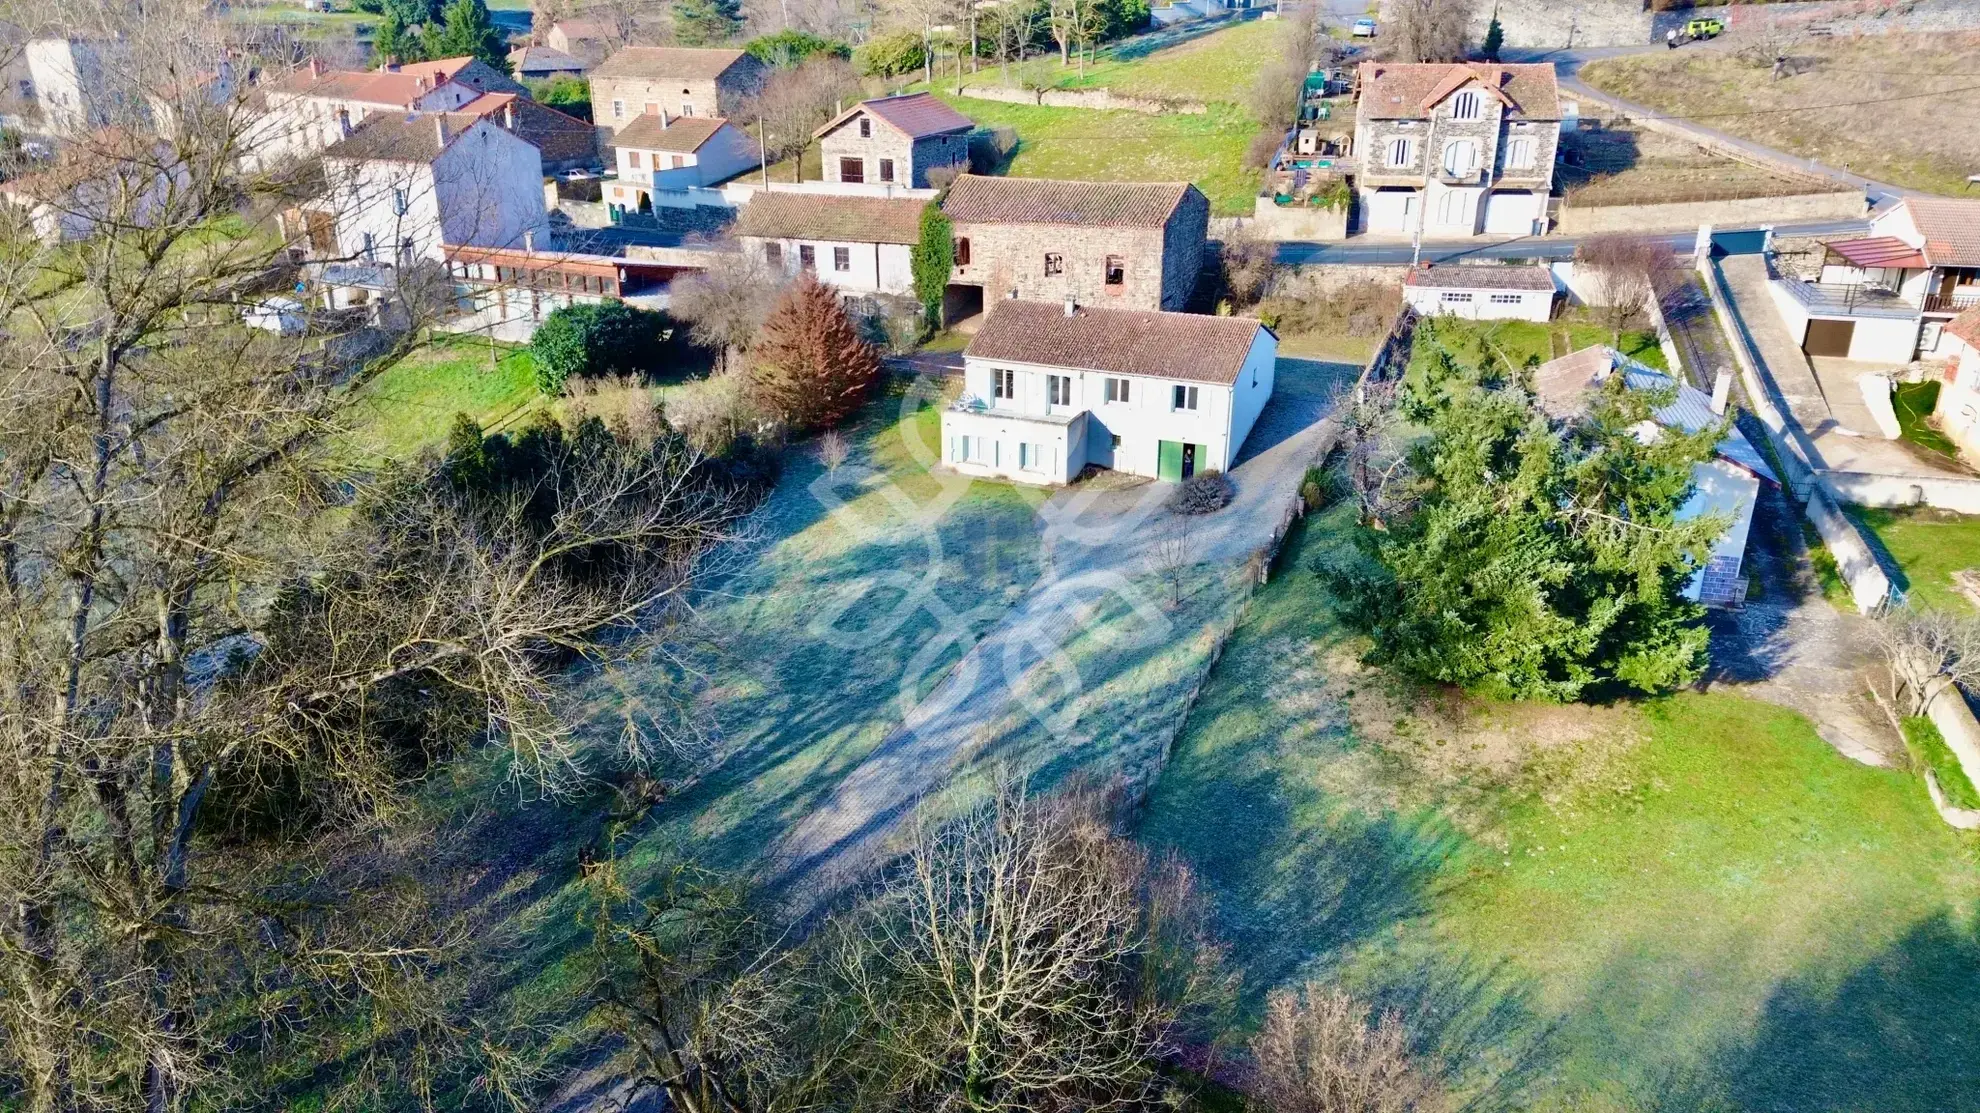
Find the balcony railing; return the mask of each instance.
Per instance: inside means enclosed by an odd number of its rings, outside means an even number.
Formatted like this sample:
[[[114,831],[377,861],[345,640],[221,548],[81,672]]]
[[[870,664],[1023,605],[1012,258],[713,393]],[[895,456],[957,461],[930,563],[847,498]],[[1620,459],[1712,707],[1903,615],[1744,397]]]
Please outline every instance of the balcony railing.
[[[1783,277],[1781,281],[1790,294],[1812,314],[1868,318],[1916,318],[1920,312],[1920,306],[1887,288],[1873,285],[1812,283],[1793,277]]]
[[[1958,313],[1980,305],[1980,287],[1979,288],[1957,289],[1951,295],[1939,294],[1928,294],[1924,299],[1924,311],[1932,313]]]

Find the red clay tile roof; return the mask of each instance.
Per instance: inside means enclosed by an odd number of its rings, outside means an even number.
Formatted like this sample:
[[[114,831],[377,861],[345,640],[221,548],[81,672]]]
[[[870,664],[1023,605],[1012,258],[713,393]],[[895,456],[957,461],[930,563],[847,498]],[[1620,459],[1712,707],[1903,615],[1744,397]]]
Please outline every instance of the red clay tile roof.
[[[748,57],[742,50],[724,48],[624,47],[592,70],[592,77],[625,77],[652,80],[718,78]]]
[[[661,116],[641,114],[635,121],[619,131],[611,143],[617,147],[668,152],[691,153],[697,150],[728,122],[721,117],[676,117],[663,127]]]
[[[1183,199],[1196,190],[1190,183],[1118,183],[994,177],[965,174],[958,177],[941,204],[946,214],[956,224],[1008,223],[1161,228]]]
[[[841,195],[769,191],[754,193],[732,229],[737,236],[861,243],[914,244],[920,239],[921,214],[927,202],[910,198],[884,198]]]
[[[995,302],[987,318],[964,351],[965,357],[1226,385],[1236,382],[1258,332],[1266,327],[1256,319],[1182,313],[1077,307],[1073,316],[1067,317],[1062,303],[1002,299]]]
[[[1873,268],[1898,267],[1922,268],[1929,265],[1920,250],[1896,237],[1865,237],[1827,242],[1826,248],[1856,266]]]
[[[1359,97],[1358,114],[1376,119],[1424,119],[1441,101],[1474,79],[1509,106],[1506,115],[1513,119],[1561,120],[1557,77],[1552,64],[1420,63],[1366,62],[1358,66]]]
[[[408,104],[450,80],[475,60],[470,56],[400,66],[396,71],[384,70],[372,72],[337,70],[327,70],[319,76],[304,67],[274,82],[272,86],[277,91],[375,104],[401,106]]]
[[[1944,329],[1973,347],[1980,348],[1980,305],[1967,310],[1951,320]]]
[[[1410,271],[1405,280],[1407,285],[1432,289],[1475,290],[1505,290],[1554,291],[1556,287],[1549,268],[1532,265],[1461,265],[1435,266]]]
[[[1910,197],[1901,202],[1909,208],[1914,223],[1925,240],[1924,253],[1934,266],[1980,266],[1980,199]]]
[[[861,112],[867,112],[910,139],[974,129],[974,122],[935,96],[924,92],[863,101],[844,111],[814,132],[814,136],[823,136]]]

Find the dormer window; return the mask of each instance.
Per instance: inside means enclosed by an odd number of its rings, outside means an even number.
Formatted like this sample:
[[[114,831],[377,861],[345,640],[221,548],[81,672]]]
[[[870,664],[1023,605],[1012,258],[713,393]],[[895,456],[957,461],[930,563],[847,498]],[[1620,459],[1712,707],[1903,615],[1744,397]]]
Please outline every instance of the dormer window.
[[[1458,121],[1474,121],[1483,117],[1482,98],[1477,91],[1466,90],[1458,93],[1451,99],[1451,119]]]
[[[871,120],[863,115],[858,122],[859,138],[871,138]]]

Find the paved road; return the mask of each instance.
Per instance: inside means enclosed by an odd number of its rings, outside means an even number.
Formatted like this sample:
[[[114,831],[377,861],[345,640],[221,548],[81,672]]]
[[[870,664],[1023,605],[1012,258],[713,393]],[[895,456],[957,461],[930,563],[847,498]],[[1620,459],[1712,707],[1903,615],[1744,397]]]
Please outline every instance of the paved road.
[[[941,788],[970,758],[997,743],[997,725],[1021,703],[1020,686],[1029,686],[1042,717],[1075,714],[1080,691],[1055,699],[1040,690],[1037,673],[1053,670],[1052,655],[1109,594],[1160,609],[1161,600],[1140,598],[1132,582],[1149,574],[1152,550],[1174,516],[1164,505],[1170,485],[1128,481],[1108,487],[1090,482],[1056,492],[1041,510],[1043,572],[1029,593],[965,653],[950,675],[906,714],[902,723],[785,836],[773,853],[772,882],[785,891],[790,913],[800,917],[865,873],[887,850],[894,834],[920,800]],[[1215,515],[1191,520],[1197,563],[1236,568],[1267,543],[1327,434],[1327,416],[1340,384],[1351,381],[1358,367],[1286,358],[1280,361],[1280,382],[1231,473],[1237,487],[1233,503]]]
[[[1473,259],[1571,259],[1586,237],[1529,236],[1489,242],[1473,240],[1425,242],[1420,255],[1423,262],[1440,263]],[[1279,244],[1278,260],[1286,265],[1322,264],[1410,265],[1415,250],[1408,241],[1371,241],[1361,238],[1346,242],[1290,241]],[[1867,230],[1867,221],[1843,221],[1775,226],[1780,235],[1837,235]],[[1646,236],[1671,247],[1674,252],[1689,254],[1696,242],[1695,230]],[[1759,226],[1732,226],[1714,229],[1718,232],[1757,230]]]
[[[1806,172],[1831,178],[1864,190],[1875,204],[1893,198],[1918,195],[1920,191],[1876,180],[1739,137],[1710,126],[1709,122],[1661,114],[1652,109],[1590,87],[1578,75],[1588,61],[1666,50],[1662,43],[1637,46],[1548,51],[1508,50],[1503,57],[1508,61],[1553,63],[1562,88],[1587,100],[1612,102],[1634,117],[1662,119],[1704,138],[1803,168]],[[1737,42],[1719,41],[1687,44],[1678,49],[1685,51],[1721,51],[1737,47]]]

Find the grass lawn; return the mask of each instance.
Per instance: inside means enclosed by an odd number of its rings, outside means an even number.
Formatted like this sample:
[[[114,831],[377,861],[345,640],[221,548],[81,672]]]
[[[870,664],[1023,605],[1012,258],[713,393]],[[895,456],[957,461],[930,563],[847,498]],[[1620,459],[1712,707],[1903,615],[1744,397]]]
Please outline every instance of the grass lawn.
[[[1536,361],[1540,363],[1593,346],[1614,344],[1622,353],[1662,372],[1670,369],[1653,331],[1624,331],[1618,344],[1613,330],[1575,314],[1545,324],[1515,320],[1474,322],[1453,318],[1437,319],[1434,334],[1421,330],[1418,335],[1453,350],[1462,362],[1472,365],[1509,361],[1516,370]],[[1413,360],[1429,360],[1432,349],[1426,341],[1412,353]]]
[[[1904,742],[1914,762],[1932,771],[1950,807],[1966,809],[1980,808],[1980,792],[1976,790],[1957,757],[1950,749],[1935,724],[1926,716],[1913,716],[1902,722]]]
[[[1023,66],[985,64],[979,73],[970,77],[971,84],[1004,84],[1038,88],[1107,88],[1119,94],[1175,101],[1242,103],[1264,65],[1279,52],[1281,38],[1291,24],[1256,20],[1229,26],[1173,45],[1146,50],[1135,40],[1099,51],[1094,60],[1083,67],[1076,61],[1062,66],[1055,51],[1026,60]]]
[[[1937,380],[1913,383],[1899,383],[1895,387],[1893,402],[1903,438],[1929,451],[1957,461],[1959,457],[1958,446],[1929,422],[1929,418],[1936,408],[1941,385]]]
[[[1791,77],[1771,79],[1771,58],[1752,63],[1727,50],[1690,48],[1591,62],[1580,75],[1593,86],[1664,113],[1691,118],[1705,125],[1877,179],[1932,192],[1961,195],[1973,170],[1972,152],[1980,147],[1980,113],[1972,112],[1968,76],[1980,69],[1980,34],[1880,34],[1800,40],[1789,47]]]
[[[1369,1000],[1396,1008],[1469,1108],[1556,1110],[1943,1110],[1980,1108],[1980,1065],[1967,1042],[1980,1020],[1980,944],[1973,925],[1980,888],[1974,841],[1940,823],[1912,774],[1859,766],[1835,754],[1797,714],[1733,695],[1694,695],[1608,707],[1532,708],[1458,701],[1359,670],[1357,644],[1332,623],[1324,595],[1303,565],[1348,524],[1337,509],[1310,521],[1213,670],[1150,802],[1141,832],[1156,850],[1175,849],[1196,866],[1217,906],[1252,1016],[1268,989],[1305,976],[1340,981]]]
[[[1972,610],[1974,605],[1958,591],[1951,576],[1956,572],[1980,568],[1980,517],[1930,509],[1899,510],[1846,506],[1846,513],[1873,533],[1887,557],[1886,569],[1894,567],[1893,584],[1923,606]]]
[[[446,338],[416,352],[366,383],[353,397],[347,441],[354,455],[362,462],[409,459],[425,448],[443,443],[456,414],[465,412],[491,431],[507,426],[540,403],[533,360],[526,348],[497,344],[498,361],[492,368],[488,341]]]
[[[1257,126],[1242,110],[1220,104],[1204,114],[1149,115],[1133,112],[1018,105],[948,96],[944,99],[984,127],[1010,126],[1017,133],[1018,147],[1004,172],[1008,175],[1102,181],[1192,181],[1208,196],[1217,215],[1249,214],[1261,180],[1261,171],[1243,169],[1240,161]]]

